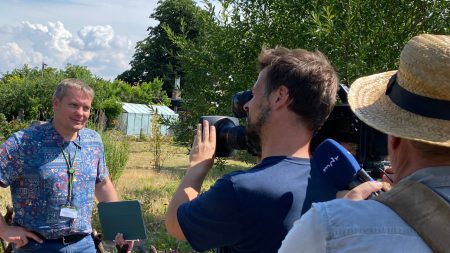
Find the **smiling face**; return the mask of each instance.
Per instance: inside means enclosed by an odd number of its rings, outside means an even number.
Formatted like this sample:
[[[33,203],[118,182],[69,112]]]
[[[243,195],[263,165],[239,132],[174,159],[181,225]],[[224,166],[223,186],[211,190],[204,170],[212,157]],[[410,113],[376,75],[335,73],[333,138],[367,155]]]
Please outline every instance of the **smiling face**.
[[[91,106],[92,102],[92,97],[85,93],[83,90],[74,88],[68,88],[65,93],[63,97],[59,99],[55,97],[53,100],[53,105],[54,117],[53,124],[56,130],[65,138],[71,139],[77,135],[78,131],[82,129],[86,124],[90,115]]]

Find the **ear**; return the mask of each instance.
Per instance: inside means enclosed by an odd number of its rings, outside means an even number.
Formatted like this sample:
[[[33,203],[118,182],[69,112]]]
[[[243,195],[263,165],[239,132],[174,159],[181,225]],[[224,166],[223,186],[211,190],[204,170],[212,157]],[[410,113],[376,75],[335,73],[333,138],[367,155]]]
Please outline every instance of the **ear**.
[[[54,110],[59,106],[59,102],[61,102],[57,99],[59,98],[54,97],[52,101],[53,109]]]
[[[390,135],[388,137],[388,145],[391,150],[395,150],[399,147],[402,140],[401,139],[401,138]]]
[[[273,92],[272,102],[275,107],[276,108],[280,108],[289,104],[289,91],[287,87],[283,85],[281,85],[277,90]]]

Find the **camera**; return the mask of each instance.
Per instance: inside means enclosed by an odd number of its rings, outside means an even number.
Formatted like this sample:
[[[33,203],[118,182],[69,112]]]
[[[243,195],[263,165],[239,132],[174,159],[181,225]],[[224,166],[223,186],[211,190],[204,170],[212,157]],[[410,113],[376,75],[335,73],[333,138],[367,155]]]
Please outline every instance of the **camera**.
[[[234,155],[237,150],[248,150],[246,151],[253,155],[258,155],[258,148],[251,144],[246,135],[246,127],[239,124],[239,119],[246,118],[247,114],[243,106],[252,98],[252,92],[248,90],[246,91],[242,91],[237,93],[232,96],[231,102],[233,117],[227,116],[204,116],[200,117],[200,122],[207,120],[210,125],[214,125],[216,129],[216,150],[215,157],[228,157]]]
[[[338,95],[340,103],[336,104],[333,110],[325,123],[315,134],[311,142],[310,149],[312,154],[315,148],[323,141],[328,138],[333,139],[345,146],[356,158],[363,168],[374,178],[381,178],[380,169],[384,169],[389,163],[387,160],[387,135],[376,130],[370,127],[358,119],[351,110],[347,100],[348,92],[348,87],[343,84],[339,84]],[[252,98],[252,92],[248,90],[239,92],[232,96],[231,103],[233,117],[225,116],[202,116],[200,121],[205,120],[216,127],[217,138],[216,157],[225,157],[232,156],[236,150],[246,150],[251,154],[258,155],[260,148],[251,143],[246,135],[245,126],[239,124],[239,120],[248,116],[243,106]]]

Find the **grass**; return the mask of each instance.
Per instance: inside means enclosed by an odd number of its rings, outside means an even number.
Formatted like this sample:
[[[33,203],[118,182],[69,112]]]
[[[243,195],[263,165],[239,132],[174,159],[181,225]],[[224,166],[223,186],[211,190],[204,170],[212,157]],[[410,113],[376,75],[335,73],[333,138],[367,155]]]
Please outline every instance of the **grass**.
[[[166,233],[164,225],[164,216],[171,197],[185,173],[185,170],[188,164],[188,149],[174,145],[167,139],[162,142],[161,156],[162,169],[158,171],[153,168],[154,161],[152,145],[151,141],[130,141],[129,150],[129,158],[125,169],[121,177],[114,183],[121,199],[125,200],[134,199],[139,200],[142,206],[144,219],[148,233],[148,237],[145,248],[148,249],[151,244],[160,252],[194,252],[186,242],[179,242]],[[232,160],[228,160],[226,166],[221,170],[213,168],[210,172],[204,183],[203,189],[207,189],[221,176],[225,173],[238,169],[244,169],[252,166],[245,163]],[[9,190],[0,188],[0,210],[4,213],[6,204],[11,202]],[[93,226],[97,231],[101,231],[99,224],[97,212],[94,207],[93,222]]]

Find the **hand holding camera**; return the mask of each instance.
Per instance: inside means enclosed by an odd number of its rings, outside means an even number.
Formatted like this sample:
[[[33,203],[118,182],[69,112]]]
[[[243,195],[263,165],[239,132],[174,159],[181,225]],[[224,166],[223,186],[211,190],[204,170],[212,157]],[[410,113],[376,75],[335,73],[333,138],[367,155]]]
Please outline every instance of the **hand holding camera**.
[[[216,149],[216,128],[212,125],[210,126],[208,121],[204,120],[200,123],[197,126],[196,132],[193,143],[189,158],[190,162],[190,167],[196,166],[202,163],[205,163],[203,167],[210,168],[212,167],[214,158],[214,154]]]

